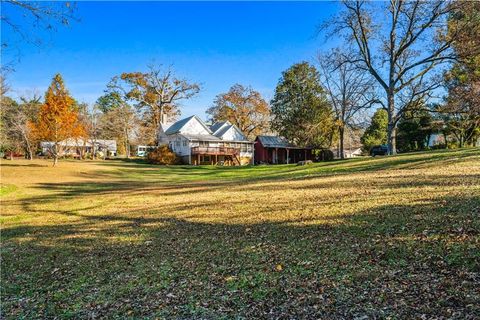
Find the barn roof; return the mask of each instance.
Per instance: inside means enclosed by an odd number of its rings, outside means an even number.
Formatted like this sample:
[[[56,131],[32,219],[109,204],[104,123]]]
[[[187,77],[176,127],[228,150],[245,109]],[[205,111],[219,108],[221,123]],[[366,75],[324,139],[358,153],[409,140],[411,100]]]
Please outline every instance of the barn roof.
[[[261,143],[264,147],[273,148],[282,148],[303,149],[309,149],[311,148],[307,148],[299,147],[289,142],[289,141],[282,137],[278,136],[258,136],[257,138]]]

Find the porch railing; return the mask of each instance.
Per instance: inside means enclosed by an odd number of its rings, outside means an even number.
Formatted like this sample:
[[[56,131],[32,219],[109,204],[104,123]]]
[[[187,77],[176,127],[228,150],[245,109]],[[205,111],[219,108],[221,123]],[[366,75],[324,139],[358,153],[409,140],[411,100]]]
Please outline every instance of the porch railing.
[[[224,147],[207,147],[197,146],[191,148],[192,154],[199,154],[220,155],[236,155],[240,153],[240,148]]]

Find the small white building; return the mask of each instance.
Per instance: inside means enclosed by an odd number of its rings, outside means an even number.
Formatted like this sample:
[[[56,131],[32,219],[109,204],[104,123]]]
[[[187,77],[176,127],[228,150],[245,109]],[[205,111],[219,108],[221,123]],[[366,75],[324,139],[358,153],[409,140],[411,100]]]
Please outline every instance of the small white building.
[[[164,132],[160,138],[160,141],[168,142],[169,146],[182,160],[185,163],[197,165],[204,164],[239,165],[253,164],[254,153],[253,142],[249,141],[241,131],[234,125],[227,121],[222,122],[218,122],[210,126],[206,125],[198,116],[192,116],[173,123],[166,129],[164,125]]]
[[[344,158],[350,158],[359,157],[363,155],[362,148],[360,147],[354,147],[356,148],[352,148],[344,149]],[[340,149],[331,149],[332,153],[333,152],[335,159],[340,159],[341,157],[340,152],[341,154]]]

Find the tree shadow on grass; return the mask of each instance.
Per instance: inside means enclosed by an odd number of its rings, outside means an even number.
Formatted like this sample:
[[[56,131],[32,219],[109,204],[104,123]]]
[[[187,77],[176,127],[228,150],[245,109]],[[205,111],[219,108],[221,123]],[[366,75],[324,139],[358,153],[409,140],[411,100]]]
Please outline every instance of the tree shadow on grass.
[[[473,194],[461,198],[447,196],[422,204],[383,205],[346,215],[245,223],[214,223],[163,215],[165,208],[151,208],[129,213],[91,215],[76,211],[56,213],[79,218],[75,223],[43,226],[25,225],[5,229],[2,233],[2,248],[3,315],[8,318],[28,317],[119,317],[152,318],[156,317],[217,319],[222,318],[350,318],[365,316],[372,318],[418,318],[424,315],[433,318],[474,318],[480,311],[478,287],[480,283],[478,244],[480,229],[478,218],[480,199]]]

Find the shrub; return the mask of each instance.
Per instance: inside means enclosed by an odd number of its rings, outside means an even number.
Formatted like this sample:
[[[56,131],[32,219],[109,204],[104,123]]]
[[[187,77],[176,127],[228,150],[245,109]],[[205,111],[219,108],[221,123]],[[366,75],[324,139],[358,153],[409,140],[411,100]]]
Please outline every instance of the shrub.
[[[322,149],[318,154],[318,160],[321,161],[331,161],[334,159],[334,155],[333,151],[332,151],[328,149]]]
[[[155,149],[155,150],[148,152],[147,157],[147,161],[150,163],[155,164],[166,165],[179,164],[180,160],[174,152],[166,145],[162,145]]]

